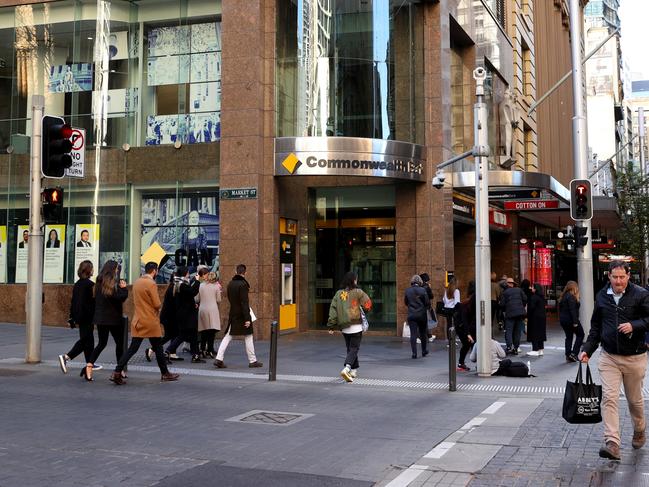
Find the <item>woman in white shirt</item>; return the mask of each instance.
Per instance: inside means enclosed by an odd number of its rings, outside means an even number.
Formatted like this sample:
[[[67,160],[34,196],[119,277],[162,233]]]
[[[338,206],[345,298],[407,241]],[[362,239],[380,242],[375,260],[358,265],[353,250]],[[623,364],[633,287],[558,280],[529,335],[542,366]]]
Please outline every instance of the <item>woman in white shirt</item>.
[[[449,330],[452,325],[453,327],[453,321],[457,310],[456,306],[461,302],[458,280],[453,276],[449,281],[444,293],[443,298],[444,309],[442,314],[446,317],[447,329],[447,338],[450,335]]]

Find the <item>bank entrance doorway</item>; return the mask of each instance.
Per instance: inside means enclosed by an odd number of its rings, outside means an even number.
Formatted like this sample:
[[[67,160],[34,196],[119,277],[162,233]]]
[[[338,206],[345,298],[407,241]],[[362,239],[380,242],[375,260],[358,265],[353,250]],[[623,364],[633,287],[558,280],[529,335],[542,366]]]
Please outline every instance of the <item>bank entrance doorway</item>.
[[[316,328],[325,328],[331,301],[344,274],[351,269],[358,275],[358,284],[373,300],[373,309],[368,317],[372,329],[396,329],[396,230],[393,186],[320,188],[312,190],[311,226],[315,231],[315,245],[309,247],[316,259],[308,259],[312,262],[311,269],[314,279],[310,280],[310,295],[314,297],[310,306],[310,325]]]

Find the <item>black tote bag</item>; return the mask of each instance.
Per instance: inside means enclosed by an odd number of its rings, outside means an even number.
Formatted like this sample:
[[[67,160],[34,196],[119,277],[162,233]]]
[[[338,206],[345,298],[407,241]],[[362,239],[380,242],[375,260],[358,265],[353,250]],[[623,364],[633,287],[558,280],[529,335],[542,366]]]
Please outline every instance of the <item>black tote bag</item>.
[[[594,424],[602,421],[601,409],[602,387],[593,382],[589,366],[590,365],[586,364],[586,381],[584,384],[582,373],[582,365],[580,361],[578,371],[575,382],[567,381],[564,396],[562,416],[568,423],[575,424]]]

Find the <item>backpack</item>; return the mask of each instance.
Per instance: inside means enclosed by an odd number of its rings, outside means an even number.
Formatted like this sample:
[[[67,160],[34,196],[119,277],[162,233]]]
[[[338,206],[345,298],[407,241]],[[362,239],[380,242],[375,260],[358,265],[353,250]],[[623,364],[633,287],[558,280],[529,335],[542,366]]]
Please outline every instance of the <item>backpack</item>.
[[[504,359],[500,361],[499,369],[492,375],[497,375],[511,377],[536,377],[531,374],[526,364],[522,362],[513,362],[509,359]]]

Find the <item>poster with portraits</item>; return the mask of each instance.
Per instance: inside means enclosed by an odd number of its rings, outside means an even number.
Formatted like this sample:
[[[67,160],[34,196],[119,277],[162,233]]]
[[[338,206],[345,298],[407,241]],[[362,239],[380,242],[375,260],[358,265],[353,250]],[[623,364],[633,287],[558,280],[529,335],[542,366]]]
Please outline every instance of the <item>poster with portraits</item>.
[[[17,237],[16,260],[15,283],[27,283],[28,256],[29,226],[27,225],[19,225],[17,228]]]
[[[46,225],[45,230],[45,238],[43,268],[43,283],[64,283],[65,241],[66,235],[65,236],[66,225]]]
[[[0,226],[0,283],[7,283],[7,226]]]
[[[99,270],[99,248],[100,224],[77,224],[75,227],[75,236],[74,240],[75,244],[75,263],[74,267],[75,283],[78,279],[76,271],[82,261],[87,260],[92,262],[94,269],[93,281]]]

